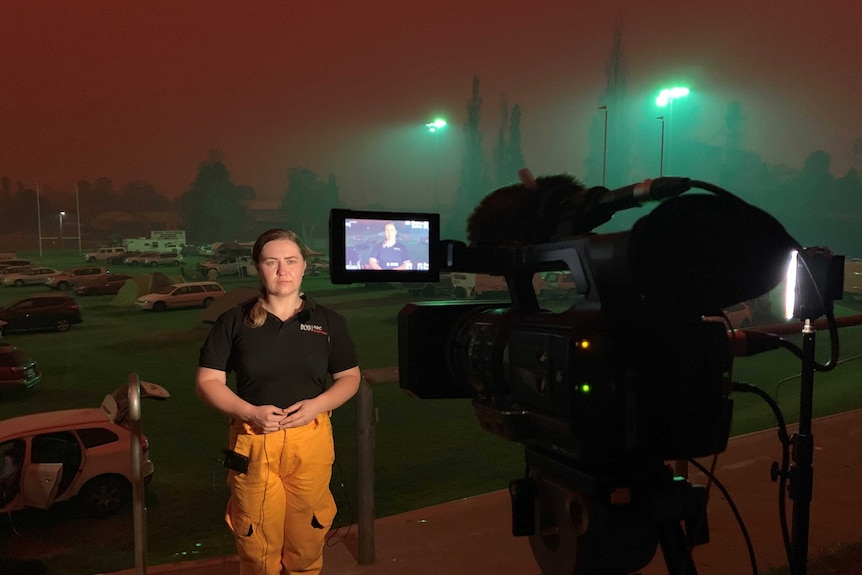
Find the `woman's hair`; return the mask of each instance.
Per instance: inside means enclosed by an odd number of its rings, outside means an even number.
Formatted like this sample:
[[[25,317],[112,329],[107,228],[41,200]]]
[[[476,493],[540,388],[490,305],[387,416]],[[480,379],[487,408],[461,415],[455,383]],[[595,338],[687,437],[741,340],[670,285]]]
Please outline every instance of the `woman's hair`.
[[[296,233],[290,230],[276,228],[268,230],[260,235],[253,246],[251,258],[257,268],[260,262],[260,255],[264,246],[271,241],[278,240],[289,240],[295,243],[299,248],[303,261],[309,256],[309,250]],[[246,317],[246,321],[253,329],[262,326],[266,318],[266,312],[263,306],[263,301],[266,294],[265,287],[261,285],[260,290],[260,294]]]

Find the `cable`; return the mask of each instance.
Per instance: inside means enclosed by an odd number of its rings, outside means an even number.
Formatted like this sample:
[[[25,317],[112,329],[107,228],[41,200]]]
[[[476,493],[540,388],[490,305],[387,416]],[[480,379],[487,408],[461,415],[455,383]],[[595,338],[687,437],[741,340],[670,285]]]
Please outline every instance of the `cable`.
[[[350,502],[349,497],[346,491],[343,470],[337,457],[335,463],[338,469],[339,481],[339,485],[348,510],[347,519],[348,520],[347,529],[343,535],[338,535],[342,527],[340,526],[331,531],[326,537],[326,543],[327,547],[332,547],[348,536],[352,528],[355,513],[353,507]]]
[[[265,509],[266,497],[269,486],[269,481],[270,467],[269,454],[266,443],[268,434],[264,433],[263,438],[263,449],[265,457],[266,467],[266,474],[264,482],[263,496],[261,500],[260,506],[258,527],[261,533],[258,536],[262,537],[264,543],[262,551],[260,566],[264,569],[264,575],[265,575],[266,565],[266,558],[268,554],[268,538],[263,532],[263,526],[265,514]],[[286,440],[283,437],[282,441]]]
[[[777,431],[782,450],[780,469],[776,472],[773,466],[772,479],[779,482],[778,498],[780,527],[787,557],[790,558],[790,537],[786,513],[786,503],[787,481],[789,473],[790,447],[790,440],[783,415],[776,401],[764,391],[756,386],[742,382],[734,382],[734,391],[753,393],[765,401],[774,413],[778,426]]]
[[[758,575],[756,560],[750,536],[740,514],[738,509],[726,487],[714,475],[712,471],[708,470],[702,465],[694,459],[689,459],[689,461],[712,481],[724,496],[741,530],[747,548],[753,575]]]

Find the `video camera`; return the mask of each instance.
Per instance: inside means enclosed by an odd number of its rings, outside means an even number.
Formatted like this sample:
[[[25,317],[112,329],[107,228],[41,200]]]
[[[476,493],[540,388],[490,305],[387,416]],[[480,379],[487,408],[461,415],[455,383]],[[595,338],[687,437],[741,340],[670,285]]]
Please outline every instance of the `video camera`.
[[[334,283],[385,281],[437,281],[440,270],[505,276],[509,302],[445,301],[409,303],[397,317],[400,387],[420,398],[470,398],[483,429],[526,446],[527,477],[511,482],[514,534],[531,536],[533,551],[544,573],[628,573],[646,565],[661,542],[666,561],[687,561],[672,552],[706,540],[705,501],[701,490],[669,474],[665,462],[717,454],[727,448],[732,410],[730,371],[732,358],[726,325],[703,318],[722,314],[722,308],[766,293],[784,279],[784,264],[797,244],[773,217],[716,186],[683,178],[660,178],[614,190],[585,187],[568,175],[535,179],[522,173],[522,183],[493,191],[477,207],[467,222],[468,243],[439,239],[439,218],[433,214],[332,210],[330,220],[331,272]],[[406,245],[419,269],[370,270],[359,255],[380,240],[388,221],[411,240]],[[580,297],[562,312],[541,305],[533,283],[534,275],[554,271],[570,271]],[[625,232],[599,234],[594,231],[618,211],[653,201],[661,203]],[[698,525],[683,535],[680,520]],[[681,194],[695,187],[706,193]]]

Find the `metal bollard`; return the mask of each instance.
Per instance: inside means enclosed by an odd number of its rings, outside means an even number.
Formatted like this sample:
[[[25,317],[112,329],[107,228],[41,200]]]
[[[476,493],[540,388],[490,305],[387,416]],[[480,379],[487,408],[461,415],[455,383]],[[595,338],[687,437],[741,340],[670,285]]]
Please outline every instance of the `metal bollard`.
[[[141,402],[140,382],[137,374],[130,374],[128,378],[128,409],[129,427],[131,434],[131,448],[133,480],[132,484],[134,533],[135,543],[135,569],[137,575],[146,575],[146,515],[144,482],[142,475],[142,463],[141,428],[140,422],[141,416]]]
[[[375,561],[375,520],[374,497],[374,456],[376,416],[373,404],[373,386],[380,383],[398,382],[398,368],[391,367],[363,371],[359,390],[356,397],[357,421],[358,523],[359,565],[372,565]]]

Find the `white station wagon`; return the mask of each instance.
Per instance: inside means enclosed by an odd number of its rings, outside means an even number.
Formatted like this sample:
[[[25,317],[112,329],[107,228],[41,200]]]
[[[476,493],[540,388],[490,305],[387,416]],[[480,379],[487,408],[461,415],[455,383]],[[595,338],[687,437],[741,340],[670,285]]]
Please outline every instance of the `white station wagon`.
[[[76,498],[80,507],[88,516],[103,517],[117,513],[130,498],[133,475],[131,456],[131,432],[125,427],[110,421],[105,412],[98,408],[85,408],[40,413],[16,417],[0,421],[0,514],[27,508],[47,509],[56,503]],[[141,435],[142,457],[141,474],[147,483],[151,478],[154,468],[148,456],[148,443],[145,436]]]
[[[217,298],[226,294],[220,283],[209,281],[200,282],[190,282],[171,284],[155,292],[139,297],[135,303],[136,307],[142,310],[163,311],[167,309],[186,307],[207,307]]]

